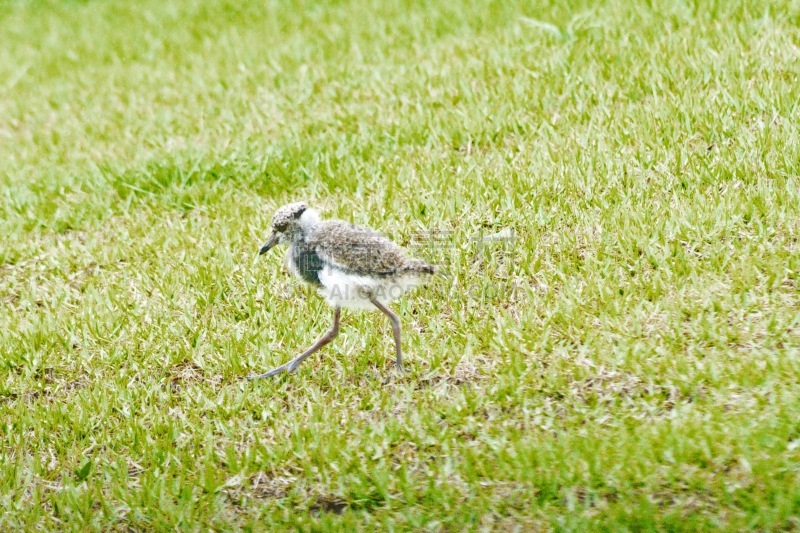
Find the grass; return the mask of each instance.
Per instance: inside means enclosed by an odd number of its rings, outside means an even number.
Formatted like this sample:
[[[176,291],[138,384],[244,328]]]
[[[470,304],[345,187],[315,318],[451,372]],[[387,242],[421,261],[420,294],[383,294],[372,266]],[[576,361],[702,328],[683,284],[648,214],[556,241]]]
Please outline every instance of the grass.
[[[800,179],[799,103],[800,4],[787,1],[416,2],[355,0],[339,2],[118,2],[0,2],[0,491],[0,529],[346,529],[767,530],[800,528]],[[256,258],[276,206],[304,198],[329,215],[376,227],[444,271],[432,284],[399,302],[409,375],[392,378],[391,330],[380,315],[345,313],[340,338],[290,376],[251,384],[242,377],[286,362],[328,328],[331,311],[283,270],[279,253]],[[475,237],[511,229],[514,240],[483,243]]]

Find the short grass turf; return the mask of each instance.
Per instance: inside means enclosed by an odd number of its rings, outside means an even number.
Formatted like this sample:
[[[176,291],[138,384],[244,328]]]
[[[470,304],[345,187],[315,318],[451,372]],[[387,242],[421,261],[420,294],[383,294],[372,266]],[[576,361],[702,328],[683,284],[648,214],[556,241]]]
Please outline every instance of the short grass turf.
[[[0,11],[0,529],[349,529],[763,530],[800,528],[800,182],[800,3],[793,1],[410,2],[366,0],[335,2],[47,2],[6,0]],[[331,309],[284,271],[280,252],[257,258],[275,207],[303,198],[328,215],[379,228],[417,255],[441,266],[434,282],[399,302],[409,374],[393,376],[391,331],[380,314],[345,313],[340,338],[290,376],[250,383],[242,377],[283,363],[313,342],[330,325]]]

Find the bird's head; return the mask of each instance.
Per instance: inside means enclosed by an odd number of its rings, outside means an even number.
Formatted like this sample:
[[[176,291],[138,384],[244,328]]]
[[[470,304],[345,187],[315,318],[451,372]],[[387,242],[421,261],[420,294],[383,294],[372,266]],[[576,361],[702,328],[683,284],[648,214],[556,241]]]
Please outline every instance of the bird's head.
[[[302,202],[297,202],[282,206],[278,209],[273,217],[272,224],[272,231],[267,241],[260,250],[259,254],[264,254],[277,244],[288,244],[299,237],[301,237],[307,229],[318,222],[318,215],[315,211]]]

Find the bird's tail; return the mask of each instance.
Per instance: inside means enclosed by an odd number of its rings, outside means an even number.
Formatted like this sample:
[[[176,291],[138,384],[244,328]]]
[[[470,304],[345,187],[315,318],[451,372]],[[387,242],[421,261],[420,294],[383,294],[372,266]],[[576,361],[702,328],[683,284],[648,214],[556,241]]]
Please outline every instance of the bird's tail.
[[[412,259],[407,262],[408,263],[404,266],[403,270],[409,273],[422,275],[423,274],[431,275],[435,274],[436,270],[435,266],[428,264],[421,260]]]

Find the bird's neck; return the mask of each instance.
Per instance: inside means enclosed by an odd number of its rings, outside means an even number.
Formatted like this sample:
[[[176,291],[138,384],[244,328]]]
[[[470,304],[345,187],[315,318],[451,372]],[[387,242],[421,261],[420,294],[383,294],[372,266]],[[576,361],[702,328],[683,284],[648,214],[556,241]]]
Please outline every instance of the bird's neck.
[[[286,237],[290,247],[306,246],[306,242],[308,238],[318,227],[321,223],[318,213],[311,209],[307,209],[301,216],[298,221],[287,228]]]
[[[300,228],[305,232],[308,232],[320,223],[320,219],[319,214],[316,210],[310,208],[305,210],[298,220]]]

